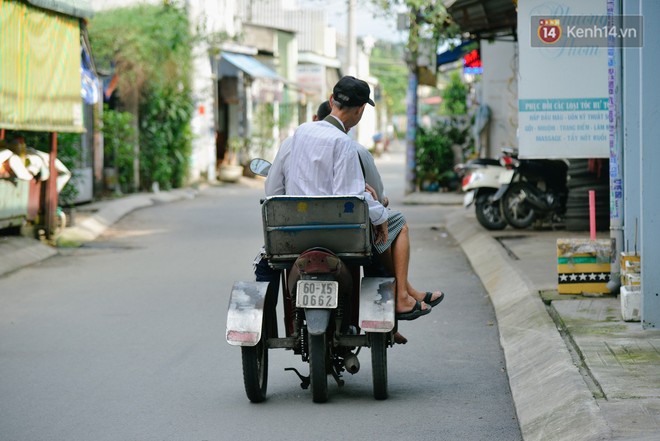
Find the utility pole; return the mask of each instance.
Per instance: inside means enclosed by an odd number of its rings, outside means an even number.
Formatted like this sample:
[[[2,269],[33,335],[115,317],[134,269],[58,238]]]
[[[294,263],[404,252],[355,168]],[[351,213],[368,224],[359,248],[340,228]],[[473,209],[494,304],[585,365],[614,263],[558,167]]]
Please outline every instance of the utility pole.
[[[417,93],[419,77],[418,61],[419,51],[419,26],[417,21],[418,9],[414,7],[411,7],[409,18],[408,60],[409,68],[407,100],[407,120],[406,143],[406,178],[405,193],[410,194],[416,190],[416,151],[415,144],[417,128],[417,119],[418,97]]]
[[[347,74],[353,76],[357,76],[357,45],[355,29],[355,0],[347,0],[347,4],[348,12],[347,17],[348,21],[347,26],[348,39],[347,44]]]

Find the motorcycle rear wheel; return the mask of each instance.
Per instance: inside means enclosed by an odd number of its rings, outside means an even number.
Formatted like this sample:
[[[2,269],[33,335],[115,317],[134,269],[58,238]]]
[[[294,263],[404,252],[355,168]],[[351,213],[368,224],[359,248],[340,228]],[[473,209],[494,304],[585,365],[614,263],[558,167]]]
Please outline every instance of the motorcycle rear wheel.
[[[475,212],[478,222],[485,228],[492,231],[504,229],[507,225],[507,221],[503,216],[499,202],[490,202],[489,198],[495,193],[494,189],[492,192],[481,194],[478,198],[475,204]]]
[[[501,207],[502,213],[508,224],[517,229],[525,229],[532,225],[536,216],[535,210],[531,206],[526,200],[524,185],[517,182],[510,186],[501,199]]]
[[[268,351],[267,342],[271,325],[271,319],[269,311],[267,307],[264,312],[261,338],[256,346],[245,346],[241,347],[244,384],[247,397],[251,402],[256,403],[262,402],[266,399],[268,378]]]
[[[387,356],[387,333],[370,333],[371,354],[374,398],[377,400],[383,400],[388,398]]]
[[[310,335],[308,337],[310,376],[310,381],[314,403],[322,403],[328,401],[327,369],[326,334],[318,335]]]

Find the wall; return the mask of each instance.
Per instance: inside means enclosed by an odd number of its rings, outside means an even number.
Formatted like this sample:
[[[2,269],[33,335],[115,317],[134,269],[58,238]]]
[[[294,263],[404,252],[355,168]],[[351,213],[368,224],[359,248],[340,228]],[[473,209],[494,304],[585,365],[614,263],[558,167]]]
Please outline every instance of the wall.
[[[484,67],[484,72],[482,76],[481,95],[481,100],[490,107],[491,115],[486,138],[486,157],[497,157],[501,152],[501,148],[509,146],[517,147],[518,96],[517,91],[517,54],[516,43],[498,41],[491,43],[482,40],[481,45],[482,63]]]

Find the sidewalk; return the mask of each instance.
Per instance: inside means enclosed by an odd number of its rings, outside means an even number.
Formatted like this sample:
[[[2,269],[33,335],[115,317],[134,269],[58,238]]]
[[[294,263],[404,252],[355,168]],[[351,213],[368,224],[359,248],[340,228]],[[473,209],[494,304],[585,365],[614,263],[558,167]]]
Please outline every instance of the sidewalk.
[[[459,208],[463,197],[452,193],[409,194],[404,201],[409,204],[434,204],[455,205],[458,209],[446,219],[446,228],[461,246],[492,300],[496,314],[512,392],[523,436],[526,441],[649,440],[660,439],[660,330],[643,331],[640,324],[621,321],[619,299],[612,296],[592,297],[556,295],[556,238],[588,237],[588,233],[507,229],[499,232],[488,232],[477,223],[473,209],[465,210]],[[57,240],[61,245],[73,245],[96,239],[105,229],[135,209],[196,196],[196,190],[177,190],[170,192],[138,194],[115,200],[95,203],[80,209],[75,218],[76,226],[66,229]],[[28,238],[0,236],[0,276],[55,255],[57,249]],[[245,185],[256,185],[250,182],[241,182]]]
[[[556,238],[590,238],[587,232],[520,230],[507,229],[499,232],[489,232],[479,225],[472,210],[458,210],[446,220],[447,230],[459,243],[488,292],[495,309],[513,397],[524,440],[660,440],[660,330],[642,330],[639,322],[624,322],[621,317],[620,299],[610,295],[591,297],[557,294]]]

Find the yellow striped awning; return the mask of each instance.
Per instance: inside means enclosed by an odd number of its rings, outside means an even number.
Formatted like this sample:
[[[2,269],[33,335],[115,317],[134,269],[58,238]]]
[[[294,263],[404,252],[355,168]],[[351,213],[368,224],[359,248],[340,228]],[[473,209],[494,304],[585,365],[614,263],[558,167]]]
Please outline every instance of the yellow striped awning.
[[[83,132],[81,88],[81,52],[79,19],[31,6],[23,2],[14,0],[0,0],[0,128],[6,129],[57,132]]]

